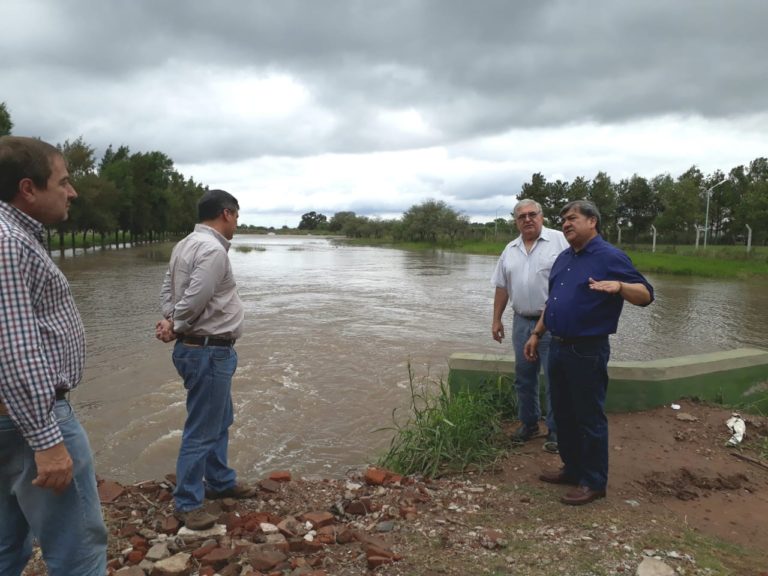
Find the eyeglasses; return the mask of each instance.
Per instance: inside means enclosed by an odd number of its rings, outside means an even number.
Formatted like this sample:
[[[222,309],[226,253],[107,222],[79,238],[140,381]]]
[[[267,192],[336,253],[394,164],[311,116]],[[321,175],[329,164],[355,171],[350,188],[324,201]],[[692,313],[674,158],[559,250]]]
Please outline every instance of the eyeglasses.
[[[534,211],[530,212],[524,213],[516,215],[516,220],[521,221],[525,221],[526,219],[530,219],[532,220],[536,218],[540,213],[539,211]]]

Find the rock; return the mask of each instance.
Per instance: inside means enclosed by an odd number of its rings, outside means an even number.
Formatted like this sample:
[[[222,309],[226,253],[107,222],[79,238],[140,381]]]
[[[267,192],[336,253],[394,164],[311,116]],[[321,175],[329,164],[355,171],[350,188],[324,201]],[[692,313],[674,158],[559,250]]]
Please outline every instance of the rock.
[[[347,504],[344,509],[345,513],[353,515],[365,515],[371,512],[372,510],[371,502],[370,498],[361,498],[361,499],[352,501]]]
[[[162,560],[156,563],[152,571],[151,576],[189,576],[191,571],[190,562],[191,555],[186,553],[178,553],[178,554]]]
[[[275,534],[268,534],[266,537],[266,544],[273,546],[276,549],[282,552],[287,553],[289,550],[289,546],[288,542],[286,538],[283,534],[277,533]]]
[[[314,528],[317,528],[331,524],[334,522],[334,516],[329,512],[321,511],[316,512],[309,512],[302,515],[300,519],[305,522],[310,522]]]
[[[380,522],[376,525],[376,531],[383,533],[390,532],[394,529],[395,525],[394,521],[389,520]]]
[[[301,523],[297,519],[292,516],[288,516],[277,524],[279,531],[288,538],[303,535],[303,528]]]
[[[251,550],[248,555],[248,559],[251,566],[257,570],[264,571],[269,570],[286,560],[287,556],[283,553],[273,548],[263,547],[263,548]]]
[[[236,557],[237,553],[235,549],[228,549],[217,547],[201,558],[201,564],[213,566],[215,568],[221,568],[227,565],[232,558]]]
[[[145,556],[146,559],[152,562],[156,562],[170,556],[170,552],[167,543],[163,543],[156,544],[149,549]]]
[[[139,564],[145,557],[145,551],[140,549],[134,549],[129,552],[126,557],[126,561],[128,564],[135,565]]]
[[[364,478],[366,483],[370,485],[381,485],[385,482],[387,475],[386,471],[378,468],[371,467],[367,469]]]
[[[212,543],[206,542],[200,547],[192,552],[192,555],[194,558],[199,560],[216,548],[217,546],[216,542]]]
[[[288,471],[274,471],[269,474],[269,479],[276,482],[291,482],[291,473]]]
[[[271,493],[275,493],[280,491],[281,483],[270,479],[264,479],[259,482],[259,486],[263,491]]]
[[[676,576],[674,569],[662,561],[649,557],[645,557],[637,568],[636,576]]]
[[[180,521],[173,515],[164,517],[160,521],[158,525],[158,530],[162,533],[169,534],[173,534],[177,533],[181,525]]]
[[[221,524],[215,524],[212,528],[205,530],[191,530],[183,526],[178,532],[178,536],[182,537],[186,540],[205,539],[218,536],[224,536],[226,533],[226,526]]]
[[[113,502],[118,498],[125,493],[125,488],[120,484],[114,481],[104,480],[98,484],[98,492],[101,503],[109,503]]]
[[[260,527],[261,531],[265,534],[274,534],[279,532],[279,527],[275,525],[267,522],[261,522]]]

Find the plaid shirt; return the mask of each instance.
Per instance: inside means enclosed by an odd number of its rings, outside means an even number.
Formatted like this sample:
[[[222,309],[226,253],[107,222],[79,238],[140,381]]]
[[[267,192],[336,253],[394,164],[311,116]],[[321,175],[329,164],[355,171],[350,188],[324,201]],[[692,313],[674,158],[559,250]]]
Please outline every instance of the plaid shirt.
[[[43,247],[43,225],[21,211],[0,200],[0,399],[5,405],[11,418],[33,450],[44,450],[61,442],[63,438],[53,412],[56,390],[67,390],[75,387],[82,377],[85,355],[85,333],[81,318],[72,297],[67,279],[54,263]]]

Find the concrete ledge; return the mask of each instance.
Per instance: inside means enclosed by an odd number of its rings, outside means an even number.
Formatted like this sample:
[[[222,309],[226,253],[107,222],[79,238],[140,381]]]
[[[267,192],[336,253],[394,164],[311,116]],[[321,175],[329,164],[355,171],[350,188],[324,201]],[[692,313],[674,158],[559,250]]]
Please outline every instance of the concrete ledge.
[[[610,382],[606,409],[613,411],[645,409],[669,403],[683,397],[695,397],[705,400],[750,406],[768,410],[768,349],[742,348],[733,350],[639,362],[613,361],[609,363]],[[515,358],[511,355],[456,353],[450,356],[448,382],[452,391],[468,386],[473,387],[492,381],[497,383],[501,380],[513,385]]]

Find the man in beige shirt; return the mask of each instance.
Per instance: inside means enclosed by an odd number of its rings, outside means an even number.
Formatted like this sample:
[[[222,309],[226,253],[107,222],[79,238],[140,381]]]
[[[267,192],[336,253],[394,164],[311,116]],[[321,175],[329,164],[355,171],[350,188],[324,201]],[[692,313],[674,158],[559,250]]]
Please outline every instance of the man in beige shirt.
[[[255,490],[236,481],[236,472],[227,465],[228,430],[233,421],[231,382],[237,366],[237,354],[233,344],[241,336],[244,313],[228,257],[228,250],[237,225],[239,204],[232,195],[222,190],[210,190],[204,194],[198,203],[199,222],[192,233],[175,245],[161,293],[163,319],[156,325],[156,337],[165,342],[176,340],[173,352],[173,361],[187,391],[187,414],[177,464],[174,498],[177,515],[189,529],[201,530],[212,527],[217,518],[203,510],[203,497],[216,498],[230,497],[241,498],[252,496]]]

